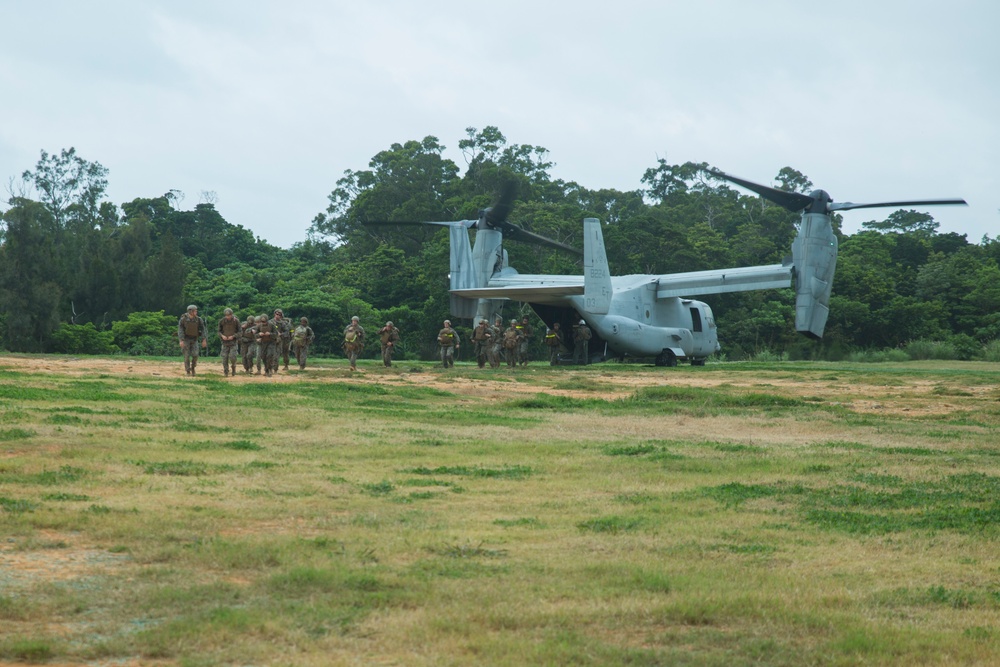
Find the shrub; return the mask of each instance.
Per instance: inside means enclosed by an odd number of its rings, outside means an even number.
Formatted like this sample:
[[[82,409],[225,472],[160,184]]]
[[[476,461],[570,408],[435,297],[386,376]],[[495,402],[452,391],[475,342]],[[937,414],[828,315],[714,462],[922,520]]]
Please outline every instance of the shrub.
[[[901,349],[891,348],[880,350],[865,350],[852,352],[846,356],[846,360],[856,363],[869,363],[902,362],[909,361],[911,357],[907,352]]]
[[[114,344],[114,334],[109,331],[98,331],[93,323],[88,323],[81,325],[63,323],[52,335],[52,346],[54,351],[69,354],[110,354],[120,351]]]
[[[753,361],[758,362],[777,362],[782,360],[782,354],[779,352],[775,352],[768,348],[762,348],[753,355]]]
[[[960,333],[951,336],[947,342],[955,351],[957,360],[969,360],[979,357],[982,352],[982,345],[973,337],[967,334]]]
[[[947,342],[920,339],[908,342],[905,350],[909,357],[914,360],[929,360],[933,359],[942,360],[949,360],[958,358],[958,353],[952,345]]]
[[[176,336],[177,318],[167,315],[162,310],[157,312],[141,311],[130,313],[125,321],[113,322],[111,328],[115,344],[122,350],[133,356],[144,355],[157,355],[162,356],[179,354]]]
[[[1000,339],[996,339],[991,341],[990,341],[984,346],[982,351],[983,357],[986,361],[995,362],[1000,361]]]

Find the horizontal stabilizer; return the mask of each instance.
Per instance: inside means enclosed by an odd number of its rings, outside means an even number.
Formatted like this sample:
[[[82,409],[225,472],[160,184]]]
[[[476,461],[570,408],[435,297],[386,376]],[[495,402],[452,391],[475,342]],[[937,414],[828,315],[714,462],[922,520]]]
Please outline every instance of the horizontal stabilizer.
[[[662,275],[657,278],[657,298],[684,297],[745,291],[784,288],[791,286],[793,267],[788,263],[755,267],[746,267]]]

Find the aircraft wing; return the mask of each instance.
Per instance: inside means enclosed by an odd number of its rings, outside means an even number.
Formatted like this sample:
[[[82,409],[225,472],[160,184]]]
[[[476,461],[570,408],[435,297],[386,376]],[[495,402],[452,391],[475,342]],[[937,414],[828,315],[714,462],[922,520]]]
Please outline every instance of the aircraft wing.
[[[513,285],[479,288],[450,290],[451,294],[468,298],[505,299],[527,302],[547,301],[553,298],[584,294],[584,286],[582,282],[575,285]]]
[[[793,267],[791,263],[781,264],[661,275],[657,277],[657,298],[686,297],[733,292],[791,287]]]

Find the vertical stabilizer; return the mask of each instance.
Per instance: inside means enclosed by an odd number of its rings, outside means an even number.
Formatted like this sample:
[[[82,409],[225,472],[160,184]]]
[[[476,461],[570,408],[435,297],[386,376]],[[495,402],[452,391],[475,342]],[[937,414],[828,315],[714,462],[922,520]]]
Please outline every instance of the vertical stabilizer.
[[[587,312],[595,314],[607,314],[610,308],[612,289],[611,279],[600,221],[595,218],[585,218],[584,223],[584,308]]]

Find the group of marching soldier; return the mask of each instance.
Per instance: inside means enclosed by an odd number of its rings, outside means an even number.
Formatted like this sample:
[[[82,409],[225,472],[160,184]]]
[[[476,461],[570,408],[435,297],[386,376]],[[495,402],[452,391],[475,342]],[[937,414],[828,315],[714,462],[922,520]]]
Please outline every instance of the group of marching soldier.
[[[528,315],[519,320],[511,319],[509,327],[504,328],[502,318],[497,317],[492,327],[486,319],[481,319],[472,332],[471,339],[474,346],[474,354],[479,367],[484,368],[487,363],[494,369],[499,368],[505,360],[509,368],[527,365],[530,360],[529,349],[533,334]],[[585,364],[589,362],[587,348],[592,334],[585,321],[581,320],[574,328],[573,339],[574,363]],[[550,365],[558,365],[560,352],[565,343],[559,322],[555,322],[551,328],[547,327],[543,340],[548,350]],[[439,333],[439,342],[442,346],[442,361],[446,367],[450,365],[445,359],[444,343]],[[450,321],[445,321],[446,329],[442,329],[442,335],[450,326]]]
[[[527,365],[529,361],[529,348],[533,332],[527,315],[520,320],[512,319],[508,328],[503,328],[503,319],[498,316],[492,326],[483,318],[473,330],[471,336],[478,368],[484,368],[487,363],[494,369],[499,368],[505,360],[510,368]],[[442,366],[448,368],[453,367],[455,357],[460,348],[461,338],[449,320],[445,320],[437,338]],[[357,359],[365,345],[365,332],[356,315],[345,329],[343,347],[350,363],[352,370],[356,370]],[[389,320],[378,332],[384,366],[391,367],[393,355],[400,340],[400,330]],[[581,320],[573,329],[573,363],[588,364],[588,349],[591,332],[585,321]],[[550,366],[558,363],[560,350],[565,343],[560,326],[557,321],[552,328],[547,328],[544,341],[549,350]]]
[[[269,377],[278,371],[281,360],[288,371],[290,353],[294,354],[300,369],[305,370],[309,347],[316,338],[305,317],[300,318],[298,325],[293,325],[280,308],[275,310],[272,318],[250,315],[244,323],[234,316],[232,309],[228,308],[218,325],[224,376],[237,375],[237,360],[241,360],[245,374],[263,373]],[[503,319],[498,316],[492,326],[483,318],[473,330],[471,338],[478,367],[499,368],[505,361],[510,368],[527,365],[529,361],[529,348],[534,332],[527,315],[520,320],[512,319],[509,327],[503,328]],[[186,373],[194,376],[200,347],[207,350],[207,324],[198,314],[196,306],[191,305],[178,321],[178,339],[183,352]],[[355,315],[344,331],[343,348],[353,371],[357,369],[357,360],[365,346],[365,331]],[[453,367],[455,355],[460,348],[460,335],[446,319],[437,337],[443,368]],[[393,355],[400,340],[400,331],[389,320],[378,332],[384,366],[391,367]],[[592,333],[584,321],[573,327],[573,362],[588,364],[588,348]],[[548,349],[550,365],[557,365],[562,347],[567,345],[557,321],[546,331],[543,341]]]
[[[235,317],[232,309],[226,307],[223,318],[218,322],[218,333],[221,343],[221,355],[225,376],[237,375],[237,360],[241,360],[245,374],[251,374],[256,366],[256,374],[260,376],[263,366],[264,374],[269,377],[278,372],[280,360],[284,360],[284,371],[289,369],[290,353],[294,354],[301,371],[305,369],[309,347],[316,338],[306,317],[301,317],[297,326],[285,318],[282,309],[276,309],[271,320],[266,315],[250,316],[243,323]],[[204,319],[199,316],[195,305],[190,305],[178,321],[178,338],[183,353],[186,375],[195,375],[199,352],[199,342],[202,349],[207,349],[207,326]]]

